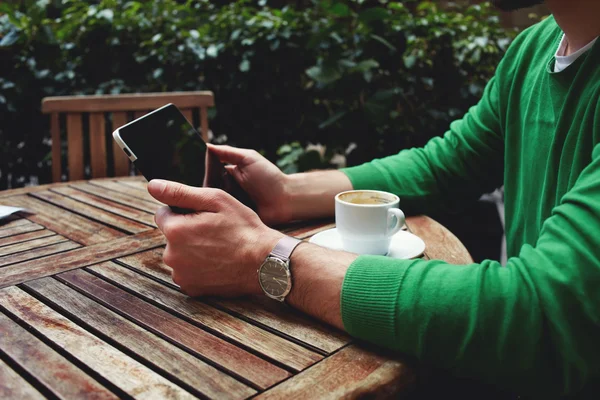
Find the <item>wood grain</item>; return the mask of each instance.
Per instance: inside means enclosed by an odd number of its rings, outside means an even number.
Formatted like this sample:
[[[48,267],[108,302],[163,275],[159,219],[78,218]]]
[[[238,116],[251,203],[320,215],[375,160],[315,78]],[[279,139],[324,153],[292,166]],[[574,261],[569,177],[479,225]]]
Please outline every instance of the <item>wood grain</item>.
[[[32,193],[32,196],[55,205],[69,209],[71,211],[103,223],[130,233],[138,233],[152,229],[148,225],[142,224],[109,212],[106,212],[96,207],[83,203],[49,190],[47,191]]]
[[[16,253],[23,252],[28,250],[32,250],[54,244],[67,241],[68,239],[62,236],[58,235],[52,235],[50,236],[44,237],[19,243],[17,243],[1,247],[0,248],[0,257],[4,257]]]
[[[323,358],[323,356],[232,316],[226,313],[165,286],[116,264],[103,264],[99,266],[89,267],[89,269],[137,293],[144,298],[167,307],[171,310],[192,320],[204,327],[223,336],[232,341],[283,364],[296,371],[302,370]]]
[[[4,315],[0,313],[0,347],[9,357],[46,387],[51,393],[60,398],[82,398],[99,400],[103,399],[118,399],[118,397],[93,379],[19,325]]]
[[[194,399],[192,395],[172,383],[85,330],[31,296],[16,287],[11,287],[0,290],[0,305],[76,358],[133,397],[146,398]]]
[[[130,236],[112,241],[76,249],[64,254],[52,255],[39,260],[18,263],[0,269],[0,288],[18,284],[30,280],[36,279],[81,267],[94,264],[164,245],[164,236],[157,230],[152,230],[138,235]],[[78,246],[70,242],[65,242],[53,246],[73,245]],[[22,254],[27,254],[51,248],[52,245],[44,248]]]
[[[41,394],[28,382],[20,376],[4,362],[0,358],[0,399],[9,399],[30,400],[45,399],[45,397]]]
[[[68,167],[69,171],[68,174],[69,180],[79,180],[84,178],[84,160],[83,139],[82,118],[81,114],[68,113],[66,122],[67,124],[67,137],[68,143],[67,147],[68,151]]]
[[[425,216],[414,216],[407,221],[410,224],[411,232],[423,239],[426,245],[425,254],[431,259],[435,259],[444,260],[449,263],[458,265],[469,264],[474,262],[468,251],[458,238],[442,225],[429,217]]]
[[[322,362],[306,370],[256,397],[256,399],[297,399],[302,400],[309,399],[335,399],[346,398],[350,399],[367,398],[397,398],[399,394],[415,384],[415,376],[410,368],[401,362],[377,354],[352,345],[341,350]]]
[[[331,353],[348,344],[351,340],[350,336],[306,316],[280,303],[275,302],[265,297],[245,298],[235,299],[210,299],[210,304],[215,304],[242,316],[250,320],[305,343],[326,353]]]
[[[31,232],[16,235],[5,237],[0,239],[0,247],[5,246],[10,244],[14,244],[23,242],[31,240],[45,237],[55,235],[55,233],[49,230],[44,229],[38,230]]]
[[[90,245],[114,239],[125,236],[127,234],[80,216],[30,196],[22,195],[10,197],[10,203],[17,206],[26,207],[34,211],[36,214],[27,215],[29,219],[76,242],[86,245]]]
[[[159,248],[139,253],[117,259],[117,261],[121,262],[142,273],[160,280],[173,286],[174,287],[179,287],[172,280],[171,275],[172,269],[163,262],[162,255],[165,248]]]
[[[58,187],[50,190],[52,191],[89,205],[121,216],[149,226],[156,227],[153,214],[130,207],[98,196],[80,191],[70,187]]]
[[[161,205],[157,202],[152,202],[128,195],[112,190],[107,190],[107,188],[103,188],[89,183],[75,183],[70,185],[72,187],[80,191],[100,197],[141,210],[154,214]]]
[[[15,235],[19,235],[25,233],[43,230],[44,228],[42,225],[30,223],[31,224],[23,224],[16,226],[10,227],[8,228],[0,229],[0,238],[9,237]]]
[[[253,395],[256,391],[173,345],[102,306],[98,303],[51,278],[44,278],[24,284],[25,286],[79,319],[90,327],[107,336],[125,348],[153,364],[154,366],[188,385],[202,395],[215,398],[230,399],[241,399]],[[78,270],[70,275],[88,275]],[[91,279],[99,279],[89,275]]]
[[[281,304],[266,298],[247,298],[226,300],[216,299],[210,299],[210,304],[214,304],[231,311],[255,322],[321,350],[329,354],[350,342],[350,337],[332,328],[328,327]],[[178,286],[171,280],[171,268],[166,265],[162,259],[163,248],[158,248],[149,251],[138,253],[117,260],[145,274],[153,277],[175,287]]]
[[[50,127],[52,143],[52,174],[53,182],[60,182],[61,180],[62,169],[61,162],[62,143],[61,138],[59,118],[59,113],[55,112],[51,114],[50,121]]]
[[[11,284],[2,285],[4,281],[11,282],[17,270],[18,271],[27,274],[25,266],[34,265],[32,266],[44,265],[46,258],[51,258],[55,262],[59,262],[65,256],[64,252],[81,247],[79,244],[71,241],[67,241],[59,243],[12,255],[0,258],[0,288]],[[18,279],[13,284],[19,283],[23,280]],[[35,277],[34,271],[30,273]],[[38,260],[43,257],[47,257],[42,260]],[[22,277],[19,273],[18,277]],[[51,257],[53,255],[57,256]]]
[[[107,95],[69,96],[48,97],[43,99],[42,104],[42,113],[63,112],[103,112],[152,110],[163,106],[169,103],[175,104],[178,108],[182,109],[198,107],[214,107],[214,97],[212,92],[208,91],[191,91],[185,92],[147,93]]]
[[[106,130],[104,113],[100,112],[96,112],[89,115],[89,136],[91,160],[91,172],[92,178],[98,178],[107,176],[107,163],[106,140]]]
[[[102,188],[121,193],[131,197],[147,201],[155,204],[161,206],[163,204],[154,199],[145,189],[140,189],[136,187],[132,187],[124,184],[124,181],[99,181],[95,180],[90,182],[90,184],[102,187]]]
[[[262,389],[268,387],[289,377],[289,373],[191,324],[118,288],[103,280],[81,270],[77,270],[59,275],[59,279],[83,291],[89,296],[117,311],[122,315],[142,326],[188,349],[206,360],[210,360],[224,369]],[[97,269],[105,267],[109,263],[102,263]]]
[[[147,181],[143,181],[139,180],[141,181],[118,181],[119,184],[131,187],[143,192],[147,193]]]
[[[113,146],[112,147],[114,163],[114,170],[117,177],[130,175],[130,161],[127,156],[119,146],[116,141],[112,141]],[[128,122],[127,113],[125,112],[112,112],[112,130],[114,131]]]

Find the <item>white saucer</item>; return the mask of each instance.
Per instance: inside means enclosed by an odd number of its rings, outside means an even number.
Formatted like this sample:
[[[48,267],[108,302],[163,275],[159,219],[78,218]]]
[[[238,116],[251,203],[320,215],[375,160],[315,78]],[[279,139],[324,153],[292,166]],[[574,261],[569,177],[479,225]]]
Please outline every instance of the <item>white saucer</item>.
[[[392,258],[403,259],[411,259],[422,255],[425,249],[425,243],[417,236],[409,232],[400,230],[392,238],[389,252],[387,256]],[[309,242],[328,248],[336,250],[342,250],[342,242],[336,228],[333,228],[328,230],[320,232],[311,237]]]

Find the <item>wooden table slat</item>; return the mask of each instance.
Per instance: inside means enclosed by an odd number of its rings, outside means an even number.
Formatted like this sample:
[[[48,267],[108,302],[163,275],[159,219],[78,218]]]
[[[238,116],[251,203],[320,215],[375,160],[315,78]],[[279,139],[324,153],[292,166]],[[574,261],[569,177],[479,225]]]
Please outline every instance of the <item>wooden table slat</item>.
[[[24,284],[25,286],[77,318],[94,329],[109,337],[138,356],[145,359],[162,370],[175,377],[206,396],[227,399],[241,399],[254,395],[256,391],[182,350],[104,307],[98,303],[51,278],[44,278]]]
[[[206,360],[211,360],[233,374],[261,389],[267,388],[291,376],[288,372],[193,325],[180,319],[173,315],[95,276],[81,270],[59,274],[57,278],[82,291],[87,295],[119,312],[123,316],[175,343],[181,345]]]
[[[16,226],[0,229],[0,238],[3,238],[21,234],[26,233],[32,232],[44,229],[44,226],[38,224],[31,223],[27,224],[23,224]],[[24,219],[25,222],[29,220]]]
[[[26,217],[32,221],[44,226],[46,228],[84,245],[90,245],[125,236],[126,234],[102,224],[91,220],[27,195],[20,195],[1,199],[2,204],[24,207],[32,210],[36,214],[30,214]]]
[[[113,213],[149,226],[156,227],[153,214],[148,212],[139,210],[98,196],[80,191],[70,187],[58,187],[50,190],[52,191],[86,204],[108,212]]]
[[[165,244],[164,236],[157,229],[140,234],[77,249],[64,254],[60,254],[29,262],[23,262],[3,268],[0,277],[0,288],[59,273],[116,258],[157,247]],[[25,254],[41,251],[53,246],[32,251]],[[60,246],[70,242],[65,242],[54,246]]]
[[[40,393],[28,382],[24,379],[15,371],[0,359],[0,399],[8,399],[31,400],[45,399],[45,397]]]
[[[90,205],[70,198],[51,191],[44,191],[30,194],[35,197],[61,207],[67,208],[71,211],[130,233],[138,233],[152,229],[149,226],[100,209]]]
[[[119,184],[127,186],[134,188],[143,192],[147,192],[147,182],[143,181],[139,180],[141,181],[118,181]]]
[[[64,398],[111,399],[118,399],[118,397],[96,381],[40,340],[6,316],[0,313],[0,346],[11,359],[35,378],[57,397]]]
[[[249,319],[307,344],[328,353],[335,351],[349,342],[350,337],[301,314],[286,306],[266,298],[255,299],[243,298],[244,299],[225,300],[211,299],[210,302],[241,315]],[[176,287],[171,278],[171,269],[163,262],[162,257],[163,247],[117,259],[122,263]]]
[[[154,214],[160,206],[157,202],[153,202],[135,197],[89,183],[86,182],[72,183],[70,186],[80,191],[100,197],[141,210]]]
[[[150,195],[146,190],[142,190],[138,188],[123,184],[121,184],[125,182],[120,180],[121,181],[104,180],[102,181],[95,180],[88,182],[92,185],[101,187],[112,191],[121,193],[135,198],[153,203],[160,206],[164,204],[159,202]]]
[[[112,263],[106,263],[88,268],[110,280],[135,292],[144,298],[167,307],[174,312],[178,313],[221,335],[237,343],[285,365],[294,370],[299,371],[322,359],[321,355],[255,326],[199,301],[192,299],[181,293],[140,275],[122,266]]]
[[[68,241],[68,239],[60,235],[55,235],[49,236],[35,239],[19,243],[17,243],[0,247],[0,257],[8,256],[12,254],[45,247],[49,245],[55,244],[63,242]]]
[[[194,399],[195,397],[125,354],[93,335],[23,291],[15,287],[11,287],[0,290],[0,303],[4,308],[77,359],[84,363],[106,379],[130,395],[139,398],[167,398]]]
[[[38,269],[43,265],[47,265],[48,258],[51,258],[55,263],[65,257],[64,252],[82,247],[79,244],[72,241],[64,241],[59,243],[43,247],[38,248],[25,252],[18,253],[10,256],[0,258],[0,284],[0,288],[22,282],[20,273],[28,274],[29,265],[31,267],[30,274],[35,275],[35,265]],[[18,275],[14,281],[15,275]]]
[[[335,329],[308,317],[282,304],[274,302],[267,298],[259,297],[255,298],[225,299],[211,299],[210,302],[240,315],[250,320],[275,330],[327,353],[331,353],[350,343],[351,337]]]
[[[26,233],[16,235],[7,237],[0,239],[0,247],[24,242],[32,240],[46,237],[51,236],[56,234],[50,230],[42,229],[43,230],[38,230]]]
[[[363,350],[354,345],[344,348],[330,357],[256,397],[256,399],[293,399],[304,400],[309,398],[314,399],[367,398],[396,398],[395,394],[400,392],[413,384],[415,380],[414,374],[404,363]]]
[[[463,265],[473,263],[473,260],[458,238],[452,234],[449,230],[432,219],[425,216],[415,216],[410,218],[410,228],[411,232],[423,239],[426,245],[425,253],[428,259],[435,259],[444,260],[452,264]]]

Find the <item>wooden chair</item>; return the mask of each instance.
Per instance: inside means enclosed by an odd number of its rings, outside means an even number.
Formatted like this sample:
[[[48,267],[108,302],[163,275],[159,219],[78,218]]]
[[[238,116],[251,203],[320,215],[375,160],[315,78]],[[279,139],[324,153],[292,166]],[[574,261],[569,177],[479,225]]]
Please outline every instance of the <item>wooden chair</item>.
[[[168,103],[172,103],[179,107],[188,120],[193,123],[194,110],[199,110],[201,133],[204,139],[208,141],[208,107],[214,106],[214,95],[209,91],[191,92],[149,93],[143,94],[109,95],[48,97],[42,100],[42,112],[51,115],[52,161],[52,173],[54,182],[62,181],[61,157],[61,114],[66,114],[66,122],[68,181],[85,179],[84,144],[85,120],[84,115],[89,113],[89,139],[91,178],[108,177],[107,163],[112,159],[114,176],[130,175],[130,162],[110,136],[114,130],[130,121],[130,117],[137,118]],[[107,142],[112,144],[111,158],[107,149]]]

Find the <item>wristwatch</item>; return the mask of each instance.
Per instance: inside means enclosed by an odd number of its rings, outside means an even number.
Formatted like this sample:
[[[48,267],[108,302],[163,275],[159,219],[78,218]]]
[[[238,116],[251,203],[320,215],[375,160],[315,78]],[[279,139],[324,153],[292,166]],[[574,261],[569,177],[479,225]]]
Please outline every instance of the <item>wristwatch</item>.
[[[290,293],[292,286],[292,278],[290,270],[290,257],[297,245],[302,241],[287,235],[280,240],[259,268],[258,273],[259,283],[265,294],[269,297],[278,301],[283,302],[286,296]]]

